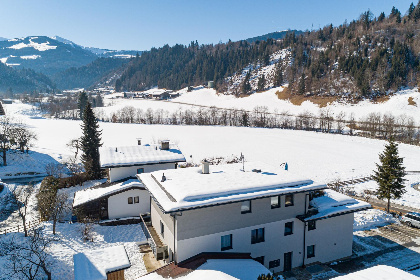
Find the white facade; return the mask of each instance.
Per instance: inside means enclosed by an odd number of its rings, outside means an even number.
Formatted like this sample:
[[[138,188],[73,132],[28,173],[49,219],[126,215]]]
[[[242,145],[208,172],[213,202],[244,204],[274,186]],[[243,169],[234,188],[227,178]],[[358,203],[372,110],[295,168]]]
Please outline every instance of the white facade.
[[[252,200],[252,212],[242,215],[240,211],[241,203],[235,203],[185,211],[175,217],[162,212],[153,200],[151,210],[152,224],[161,239],[168,247],[171,261],[171,253],[175,251],[175,261],[180,262],[203,252],[251,253],[252,258],[264,257],[264,265],[273,272],[280,272],[284,270],[284,254],[291,252],[292,256],[291,267],[296,267],[315,262],[327,262],[351,256],[352,252],[353,220],[353,213],[316,221],[316,229],[308,231],[307,226],[304,234],[305,223],[295,217],[304,213],[305,194],[295,194],[295,205],[284,208],[284,195],[281,199],[281,208],[271,209],[270,198]],[[264,241],[259,243],[251,244],[251,231],[259,228],[264,228]],[[232,234],[232,249],[222,251],[221,244],[221,237]],[[287,222],[293,222],[293,233],[285,236],[285,227]],[[315,256],[308,258],[306,250],[310,245],[315,245]],[[165,226],[164,236],[160,235],[160,222]],[[278,264],[274,267],[270,267],[270,262],[278,260]]]
[[[116,167],[108,168],[109,180],[109,182],[113,182],[121,180],[126,178],[133,177],[137,174],[139,169],[144,169],[143,173],[148,173],[160,170],[175,169],[176,165],[176,163],[164,163],[160,164],[156,164],[142,165],[136,166],[120,167]]]
[[[150,196],[147,190],[135,189],[131,189],[108,197],[108,218],[111,219],[130,217],[137,217],[141,214],[150,213]],[[131,204],[128,203],[128,198],[131,197],[133,203]],[[137,196],[139,200],[137,204],[135,200]]]

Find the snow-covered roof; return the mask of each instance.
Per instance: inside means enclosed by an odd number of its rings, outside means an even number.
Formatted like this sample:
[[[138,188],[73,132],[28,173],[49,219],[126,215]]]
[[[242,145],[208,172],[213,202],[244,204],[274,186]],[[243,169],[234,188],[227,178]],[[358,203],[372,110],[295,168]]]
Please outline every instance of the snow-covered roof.
[[[118,192],[133,188],[144,188],[144,185],[135,179],[129,179],[129,180],[119,183],[111,185],[107,187],[95,187],[82,190],[76,192],[74,198],[73,207],[76,207],[99,198],[111,195]]]
[[[311,201],[311,205],[318,209],[318,213],[305,219],[305,221],[322,219],[327,217],[334,216],[341,213],[347,213],[359,211],[364,210],[371,208],[371,204],[357,200],[345,195],[329,189],[326,189],[323,196],[315,198]]]
[[[107,280],[107,273],[124,269],[129,268],[131,265],[126,252],[125,247],[122,245],[102,249],[87,251],[73,255],[74,265],[74,272],[75,280]]]
[[[242,169],[242,164],[237,164],[215,165],[210,166],[210,174],[202,174],[201,169],[195,167],[152,172],[136,175],[142,182],[165,212],[170,212],[210,205],[228,203],[228,202],[245,200],[260,197],[323,189],[327,187],[323,184],[316,184],[311,180],[281,169],[265,164],[257,162],[247,162],[245,165],[245,173]],[[163,172],[167,181],[161,182]],[[262,172],[252,172],[253,169],[259,170]]]
[[[178,277],[175,279],[184,280],[193,280],[197,279],[208,280],[218,279],[219,280],[235,280],[239,279],[244,280],[253,280],[257,279],[259,275],[263,274],[265,275],[271,272],[261,264],[251,259],[210,259],[196,270],[184,276]],[[138,279],[139,280],[161,280],[166,279],[156,273],[150,273]]]
[[[184,162],[185,158],[182,153],[177,146],[171,144],[168,150],[161,150],[159,145],[143,145],[120,147],[102,147],[99,149],[100,155],[101,168],[114,167],[130,166],[141,165],[159,163],[180,162]]]
[[[414,275],[400,269],[394,267],[383,265],[378,265],[373,267],[362,270],[342,276],[332,278],[332,280],[369,280],[373,279],[388,280],[402,279],[407,280],[419,280],[420,278]]]

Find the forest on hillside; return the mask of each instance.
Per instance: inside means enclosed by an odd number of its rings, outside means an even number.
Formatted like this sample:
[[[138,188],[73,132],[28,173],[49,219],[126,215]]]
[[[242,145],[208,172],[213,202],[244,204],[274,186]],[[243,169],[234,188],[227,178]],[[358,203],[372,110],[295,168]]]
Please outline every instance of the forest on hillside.
[[[419,70],[420,36],[420,1],[417,5],[411,4],[407,11],[399,11],[394,6],[388,15],[384,12],[376,16],[369,11],[363,12],[358,19],[349,23],[345,22],[339,26],[329,25],[317,30],[307,31],[299,35],[291,31],[281,40],[268,39],[251,43],[243,41],[204,45],[193,42],[187,46],[181,45],[170,46],[166,45],[160,48],[155,48],[130,62],[121,77],[116,82],[116,90],[144,90],[154,86],[176,90],[188,86],[203,84],[210,80],[214,81],[218,92],[225,92],[229,85],[231,76],[253,68],[252,65],[262,67],[275,63],[275,73],[267,77],[259,77],[258,87],[248,86],[250,74],[243,76],[241,84],[236,86],[242,94],[247,94],[273,86],[288,84],[288,93],[307,95],[344,95],[354,98],[372,97],[396,91],[404,87],[416,87],[420,79]],[[286,49],[289,55],[276,61],[270,59],[275,53]]]

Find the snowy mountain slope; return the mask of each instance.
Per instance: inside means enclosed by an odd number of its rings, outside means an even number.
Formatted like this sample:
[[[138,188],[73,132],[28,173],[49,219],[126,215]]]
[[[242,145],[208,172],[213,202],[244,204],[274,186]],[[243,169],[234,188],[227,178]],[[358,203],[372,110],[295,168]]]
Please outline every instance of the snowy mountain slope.
[[[80,67],[88,64],[100,57],[131,58],[136,55],[138,51],[119,51],[103,49],[89,48],[78,45],[69,40],[57,36],[53,37],[41,36],[31,36],[29,37],[12,39],[0,41],[0,61],[6,65],[20,68],[25,67],[49,75],[74,67]]]

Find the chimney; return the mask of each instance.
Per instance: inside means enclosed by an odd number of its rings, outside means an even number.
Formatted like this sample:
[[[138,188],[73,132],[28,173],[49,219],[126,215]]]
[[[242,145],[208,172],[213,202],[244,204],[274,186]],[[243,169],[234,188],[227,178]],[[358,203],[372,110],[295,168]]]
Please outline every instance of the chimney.
[[[164,172],[162,176],[161,182],[165,182],[166,180],[166,175],[165,177]]]
[[[169,142],[171,141],[167,140],[162,140],[161,143],[161,150],[169,150]]]
[[[136,138],[137,140],[137,145],[141,145],[141,142],[142,138]]]
[[[209,166],[210,164],[205,158],[202,162],[202,174],[209,174]]]
[[[115,152],[118,152],[118,148],[115,148]]]

